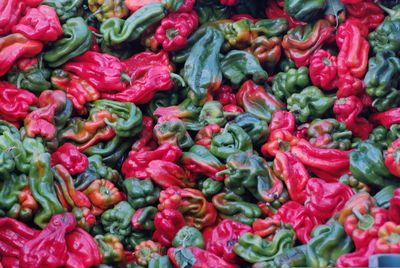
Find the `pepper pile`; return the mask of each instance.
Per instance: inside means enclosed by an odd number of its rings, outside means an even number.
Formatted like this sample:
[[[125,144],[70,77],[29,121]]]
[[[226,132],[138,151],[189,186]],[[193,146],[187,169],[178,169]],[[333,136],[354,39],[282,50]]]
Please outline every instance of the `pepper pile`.
[[[400,253],[400,41],[400,1],[394,0],[56,0],[1,0],[0,5],[0,267],[152,267],[254,267],[366,267],[372,254]]]

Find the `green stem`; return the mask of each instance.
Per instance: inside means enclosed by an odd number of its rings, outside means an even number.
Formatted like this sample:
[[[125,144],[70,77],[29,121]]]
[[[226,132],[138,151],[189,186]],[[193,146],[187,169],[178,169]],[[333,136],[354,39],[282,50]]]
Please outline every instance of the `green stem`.
[[[334,133],[332,136],[333,139],[336,140],[341,139],[339,138],[344,138],[351,137],[352,133],[351,131],[343,131],[345,132],[338,133]]]
[[[186,84],[183,78],[177,74],[173,73],[170,73],[171,79],[180,83],[181,87],[185,87],[186,85]]]
[[[218,172],[215,174],[217,178],[218,177],[222,175],[230,175],[230,173],[228,169],[224,169],[226,170],[223,170],[219,172]]]
[[[132,81],[131,77],[127,74],[123,72],[120,77],[120,80],[123,82],[129,82],[130,85],[132,85]]]
[[[358,220],[358,228],[363,230],[367,230],[371,229],[374,223],[374,218],[370,215],[369,214],[363,215],[357,208],[353,208],[352,211],[355,216]]]

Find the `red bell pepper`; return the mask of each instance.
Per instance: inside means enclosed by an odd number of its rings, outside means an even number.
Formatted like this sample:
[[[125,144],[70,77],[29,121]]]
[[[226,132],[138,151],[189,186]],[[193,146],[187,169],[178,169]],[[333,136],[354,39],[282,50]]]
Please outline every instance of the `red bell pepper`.
[[[261,151],[264,156],[269,157],[275,157],[278,152],[281,151],[283,152],[288,151],[299,142],[299,141],[300,140],[287,130],[283,129],[277,129],[272,132],[269,137],[267,142],[261,147]]]
[[[234,244],[238,241],[239,236],[245,233],[253,231],[251,230],[253,229],[249,226],[233,220],[225,219],[213,228],[204,230],[205,249],[210,252],[222,258],[226,261],[230,263],[237,263],[239,259],[233,249]]]
[[[101,261],[101,257],[99,249],[93,237],[88,233],[84,230],[80,228],[75,228],[72,232],[68,233],[65,238],[66,244],[67,246],[68,256],[65,264],[67,268],[87,268],[100,265]]]
[[[388,212],[389,218],[392,221],[398,224],[400,224],[400,188],[398,188],[394,191],[393,196],[392,198],[391,198]]]
[[[109,208],[114,205],[122,201],[122,195],[112,182],[105,179],[94,180],[84,191],[84,194],[88,197],[93,205],[99,208],[104,210]]]
[[[386,128],[390,128],[391,125],[400,123],[400,108],[392,108],[392,109],[385,111],[372,114],[369,119],[372,123],[379,124],[383,125]]]
[[[373,0],[365,0],[363,1],[359,1],[356,3],[346,5],[346,15],[350,18],[356,18],[361,20],[363,24],[367,25],[368,29],[373,29],[379,26],[382,22],[385,17],[381,8],[376,4],[375,4]]]
[[[295,155],[290,152],[280,152],[278,151],[274,160],[273,165],[274,170],[278,177],[284,181],[286,186],[288,190],[289,195],[293,201],[299,202],[301,204],[305,202],[307,198],[305,190],[310,176],[303,164],[299,161]]]
[[[26,8],[26,4],[22,1],[18,0],[4,0],[0,2],[0,36],[7,35],[11,30],[14,25],[18,23],[19,20],[24,12]]]
[[[272,119],[269,125],[270,134],[276,130],[286,130],[292,134],[294,133],[296,122],[295,116],[292,112],[284,111],[277,111],[272,114]]]
[[[219,133],[223,130],[219,125],[215,124],[209,124],[198,131],[195,138],[195,143],[203,146],[207,148],[208,149],[210,149],[213,137],[214,136]]]
[[[394,175],[398,177],[400,177],[400,138],[399,138],[392,143],[385,152],[384,155],[385,160],[385,164],[389,171]]]
[[[58,16],[56,12],[52,7],[46,5],[42,5],[37,8],[33,8],[29,9],[25,15],[19,20],[18,24],[13,26],[12,31],[14,33],[20,33],[33,40],[43,41],[46,42],[51,41],[55,41],[63,34],[63,30],[60,23]]]
[[[262,220],[258,220],[254,221],[252,226],[254,235],[258,235],[267,240],[272,241],[277,233],[281,230],[286,228],[290,228],[290,225],[282,223],[282,221],[276,218],[266,218]]]
[[[149,177],[150,175],[147,170],[150,162],[154,160],[161,160],[169,162],[174,162],[178,160],[183,153],[179,147],[168,144],[163,144],[153,151],[150,151],[145,149],[138,151],[132,150],[129,154],[128,158],[124,162],[121,170],[126,178],[133,177],[144,179]]]
[[[322,89],[327,90],[331,90],[337,88],[338,84],[338,78],[337,69],[338,69],[336,56],[332,56],[327,50],[320,50],[316,51],[310,60],[310,64],[309,69],[310,77],[314,85]]]
[[[354,252],[345,254],[339,257],[336,262],[336,267],[368,267],[369,259],[369,257],[375,253],[377,239],[372,239],[369,243],[360,249]]]
[[[287,19],[289,23],[289,27],[291,28],[302,25],[306,25],[308,23],[301,21],[297,20],[293,18],[286,13],[283,8],[283,5],[280,5],[281,0],[270,0],[269,2],[268,0],[268,5],[265,11],[266,15],[268,19],[282,18],[286,18]]]
[[[171,186],[177,186],[182,188],[189,187],[195,187],[195,182],[191,180],[191,179],[181,167],[174,163],[168,161],[158,160],[154,160],[149,162],[148,166],[146,170],[152,180],[157,184],[163,188],[167,188]]]
[[[361,99],[356,96],[351,96],[349,97],[335,100],[333,108],[333,111],[336,115],[336,119],[340,122],[344,122],[349,130],[353,131],[353,135],[362,139],[368,139],[369,134],[372,130],[372,126],[366,118],[358,117],[364,108]]]
[[[143,127],[141,132],[136,140],[132,145],[131,147],[131,151],[140,151],[149,146],[151,142],[153,137],[153,133],[154,123],[152,118],[147,116],[143,116],[142,119],[142,125]]]
[[[23,120],[28,114],[30,107],[36,104],[38,101],[37,97],[32,93],[26,90],[19,89],[14,85],[10,83],[6,82],[0,81],[0,119],[10,122],[17,122]]]
[[[355,77],[350,74],[344,74],[339,77],[338,84],[337,84],[339,89],[336,93],[337,97],[339,98],[343,98],[355,95],[360,95],[364,93],[366,88],[363,80],[360,79]]]
[[[379,254],[386,253],[400,253],[400,226],[393,222],[389,221],[383,224],[379,229],[378,234],[378,239],[376,243],[376,248],[375,252]]]
[[[7,73],[12,66],[18,59],[28,57],[33,57],[40,53],[43,49],[43,45],[40,41],[31,40],[19,33],[11,34],[0,38],[0,77]]]
[[[87,156],[83,154],[78,150],[76,146],[70,143],[66,143],[57,149],[57,151],[52,153],[51,158],[51,165],[53,166],[60,164],[64,166],[68,171],[72,175],[85,171],[88,166],[88,160]]]
[[[152,239],[159,242],[165,246],[171,246],[173,240],[176,234],[180,229],[186,225],[185,220],[181,212],[177,210],[173,209],[165,209],[160,212],[156,213],[154,220],[155,230]]]
[[[234,93],[233,94],[233,89],[231,86],[227,85],[222,85],[216,92],[216,100],[217,100],[223,105],[227,105],[232,104],[236,105],[236,97]]]
[[[246,19],[252,22],[253,23],[255,23],[261,20],[262,19],[257,19],[252,17],[251,15],[247,14],[235,14],[229,18],[232,20],[237,21],[244,19]]]
[[[162,44],[163,48],[167,51],[174,51],[179,50],[183,48],[187,45],[187,37],[197,28],[198,24],[198,17],[196,11],[192,11],[189,13],[170,13],[168,16],[161,20],[161,25],[157,29],[154,36],[157,41]]]

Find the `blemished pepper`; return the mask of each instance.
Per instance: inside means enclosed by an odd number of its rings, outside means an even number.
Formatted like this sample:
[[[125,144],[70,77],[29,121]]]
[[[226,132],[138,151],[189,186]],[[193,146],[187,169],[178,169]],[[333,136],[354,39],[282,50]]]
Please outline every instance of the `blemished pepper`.
[[[117,203],[114,207],[105,211],[101,216],[101,222],[106,232],[116,236],[121,240],[128,236],[132,230],[131,219],[134,214],[135,210],[131,207],[129,203],[125,201],[120,201],[122,202]]]
[[[131,206],[135,209],[141,208],[146,206],[152,204],[156,203],[159,197],[160,189],[156,186],[154,186],[154,183],[149,179],[126,178],[123,183],[125,191],[126,189],[127,200]]]
[[[181,212],[177,210],[173,209],[164,209],[156,214],[154,219],[155,231],[153,235],[152,239],[159,242],[165,246],[171,246],[173,240],[176,234],[180,229],[186,225],[185,220]]]
[[[119,203],[122,199],[122,195],[114,185],[113,183],[107,180],[103,179],[93,181],[84,192],[88,197],[93,205],[103,210],[108,208],[115,204]]]
[[[46,5],[52,7],[56,12],[61,22],[64,22],[71,18],[76,16],[83,3],[83,0],[46,0],[40,3],[43,5]]]
[[[125,5],[124,0],[89,0],[88,3],[88,7],[91,12],[95,13],[95,17],[100,21],[104,21],[106,19],[114,17],[121,18],[122,18],[126,17],[129,13],[129,11]]]
[[[110,264],[115,264],[123,262],[125,259],[124,251],[124,247],[122,243],[120,241],[117,236],[109,234],[104,234],[106,235],[97,235],[95,236],[95,240],[99,248],[101,256],[101,263]]]
[[[371,188],[366,184],[358,180],[353,176],[348,174],[345,174],[339,178],[339,182],[340,182],[347,185],[351,187],[354,193],[363,192],[361,191],[370,192],[371,190]]]
[[[251,233],[246,233],[240,236],[237,243],[235,244],[234,249],[235,253],[250,263],[254,263],[262,261],[267,261],[272,259],[276,256],[280,254],[289,249],[293,248],[295,237],[293,230],[283,229],[277,233],[272,241],[270,241],[263,239],[259,236]]]
[[[379,254],[380,253],[399,253],[400,251],[400,241],[399,237],[400,233],[400,226],[393,222],[389,221],[386,221],[379,229],[378,234],[378,238],[376,242],[376,248],[375,252]]]
[[[322,91],[318,88],[314,86],[305,87],[301,92],[293,94],[287,99],[287,106],[288,110],[294,113],[298,121],[303,123],[321,116],[329,109],[333,106],[334,98],[330,96],[325,96]]]
[[[188,246],[188,247],[192,246],[205,249],[204,248],[204,241],[202,233],[194,227],[184,226],[179,230],[175,236],[173,241],[172,244],[173,247]]]
[[[24,89],[31,91],[35,93],[39,93],[47,89],[50,89],[51,85],[49,81],[51,74],[50,70],[44,67],[42,63],[42,59],[38,60],[38,58],[28,58],[26,59],[22,59],[17,61],[8,73],[7,76],[8,81],[14,84],[19,88]]]
[[[301,1],[299,0],[285,0],[284,3],[284,9],[288,14],[289,15],[298,20],[303,21],[307,21],[307,22],[315,20],[326,8],[327,4],[325,0],[316,0],[318,1],[312,0]]]
[[[303,89],[310,85],[309,72],[307,67],[303,66],[298,69],[290,69],[287,71],[278,73],[272,80],[272,91],[276,97],[277,97],[281,100],[285,100],[291,96],[292,94],[300,92]]]
[[[236,97],[237,103],[247,112],[254,115],[259,118],[268,122],[271,122],[273,112],[284,109],[284,104],[280,101],[273,95],[267,92],[263,86],[257,85],[251,80],[247,80],[247,81],[243,83],[239,91],[237,92]]]
[[[315,86],[319,87],[324,90],[330,90],[334,89],[338,87],[338,74],[337,57],[332,55],[326,50],[320,49],[314,53],[310,60],[310,66],[309,68],[311,81]]]
[[[349,156],[350,162],[350,170],[353,176],[359,180],[365,183],[370,184],[382,188],[388,185],[393,185],[395,186],[399,184],[395,179],[391,179],[391,175],[389,171],[386,167],[384,161],[383,154],[381,150],[371,142],[366,141],[361,143],[355,151],[351,152]]]
[[[44,54],[44,60],[48,63],[50,67],[57,67],[63,64],[69,60],[84,53],[91,47],[92,43],[92,33],[88,27],[85,21],[80,17],[75,17],[67,20],[62,26],[63,30],[63,38],[59,39],[52,44],[52,49],[48,51]]]
[[[338,258],[342,255],[350,252],[354,249],[354,245],[352,239],[345,233],[344,228],[339,222],[334,222],[326,225],[320,225],[315,227],[311,233],[312,239],[308,242],[306,252],[306,256],[307,266],[312,267],[326,267],[333,266]]]
[[[288,224],[284,224],[281,220],[272,218],[266,218],[262,220],[255,220],[252,226],[254,234],[260,236],[265,239],[271,241],[272,241],[275,236],[279,231],[283,229],[287,229],[291,230],[292,226]]]

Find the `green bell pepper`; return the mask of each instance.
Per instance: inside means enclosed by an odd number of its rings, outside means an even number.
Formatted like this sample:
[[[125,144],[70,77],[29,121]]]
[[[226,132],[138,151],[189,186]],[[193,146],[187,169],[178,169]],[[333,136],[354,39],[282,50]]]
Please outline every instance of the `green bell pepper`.
[[[257,58],[252,54],[248,52],[237,50],[232,50],[225,56],[221,62],[221,67],[223,75],[227,80],[229,80],[234,87],[237,88],[241,85],[243,81],[251,76],[252,80],[256,83],[261,83],[267,81],[268,77],[268,72],[264,71]]]
[[[202,233],[197,229],[193,227],[188,226],[184,226],[177,232],[172,242],[172,246],[175,247],[187,247],[192,246],[205,249],[204,248],[204,241]]]
[[[19,206],[19,197],[22,189],[28,186],[28,178],[25,174],[18,175],[11,173],[2,174],[0,182],[0,211],[2,211],[10,217],[16,218],[9,214],[14,210],[15,206]],[[24,217],[23,220],[29,220],[30,217]],[[25,214],[20,216],[30,216]],[[18,214],[14,216],[18,216]]]
[[[250,263],[254,263],[264,261],[272,260],[277,256],[293,248],[295,239],[294,231],[287,229],[282,229],[275,235],[273,241],[266,240],[259,236],[251,233],[246,233],[240,236],[237,243],[235,244],[234,249],[235,253]]]
[[[377,53],[381,51],[392,51],[397,53],[400,48],[400,18],[395,20],[384,20],[375,30],[369,34],[369,42],[374,52]]]
[[[115,208],[106,210],[101,216],[101,222],[106,232],[116,236],[121,240],[128,236],[131,232],[132,228],[131,223],[131,219],[135,211],[128,202],[122,201],[113,207]]]
[[[312,239],[308,242],[306,250],[306,259],[308,267],[334,267],[336,261],[340,256],[353,251],[354,249],[354,245],[352,239],[346,233],[343,226],[337,222],[333,222],[332,224],[324,225],[319,225],[315,227],[311,233]]]
[[[350,162],[350,170],[353,176],[360,181],[369,185],[373,185],[382,188],[386,186],[391,185],[398,186],[400,183],[390,178],[392,177],[385,165],[382,152],[378,147],[369,141],[365,141],[360,143],[357,149],[351,152],[349,156]]]
[[[284,0],[284,10],[292,17],[298,20],[310,22],[318,18],[318,15],[322,14],[325,9],[326,9],[327,5],[327,0]]]
[[[82,0],[46,0],[41,3],[41,5],[47,5],[53,8],[56,12],[59,18],[62,23],[69,19],[73,17],[76,17],[79,11],[79,10],[82,6],[84,1]]]
[[[199,188],[206,197],[210,197],[214,195],[215,195],[221,191],[224,185],[224,183],[220,181],[217,181],[211,178],[207,178],[207,179],[199,181]]]
[[[234,122],[246,132],[250,137],[252,141],[254,146],[259,146],[266,142],[267,139],[269,134],[269,129],[267,123],[252,114],[248,113],[243,113],[237,116],[236,115]]]
[[[253,151],[252,141],[250,137],[240,126],[235,123],[231,123],[226,125],[223,131],[213,137],[212,142],[210,148],[210,152],[214,155],[220,158],[225,159],[231,155],[235,153],[245,152],[252,153]]]
[[[396,189],[396,187],[392,185],[390,185],[383,188],[373,196],[376,202],[377,206],[382,207],[386,209],[388,209],[390,204],[390,201],[392,198]]]
[[[34,217],[34,223],[40,227],[44,228],[50,220],[53,215],[65,212],[65,210],[58,199],[56,193],[54,186],[54,179],[53,175],[51,171],[50,162],[50,153],[44,153],[38,152],[33,154],[31,165],[29,173],[29,184],[31,191],[32,195],[36,201],[40,204],[40,209],[36,213]]]
[[[227,120],[226,122],[225,116],[231,115],[230,114],[223,111],[223,107],[221,103],[218,101],[209,101],[205,103],[200,112],[198,119],[202,126],[203,127],[210,124],[216,124],[222,127],[226,124]]]
[[[176,146],[180,147],[182,149],[191,147],[194,143],[192,139],[187,130],[183,121],[177,118],[170,118],[169,120],[160,122],[154,127],[153,132],[159,144],[167,143]]]
[[[124,180],[123,185],[127,195],[127,200],[134,209],[141,208],[151,204],[158,202],[160,190],[157,186],[155,186],[151,179],[145,179],[145,180],[134,178],[128,178]]]
[[[197,2],[194,8],[198,15],[199,24],[201,25],[206,23],[211,22],[217,21],[229,18],[231,14],[231,11],[229,7],[224,5],[220,5],[218,2],[214,3],[207,1],[211,3],[206,3],[202,4],[201,2]]]
[[[219,88],[222,82],[222,76],[219,59],[220,55],[220,50],[224,41],[224,38],[221,32],[211,27],[207,27],[205,34],[198,40],[192,48],[184,66],[183,77],[187,83],[189,88],[189,96],[194,105],[204,105],[209,94]],[[207,73],[203,71],[207,69]]]
[[[298,93],[291,95],[287,100],[287,107],[289,111],[294,112],[297,121],[303,123],[313,119],[321,117],[325,112],[333,106],[334,100],[334,96],[325,96],[321,90],[317,87],[313,86],[309,86]]]
[[[44,54],[44,60],[47,61],[49,66],[54,68],[59,66],[71,59],[82,54],[87,51],[91,47],[92,43],[92,33],[88,27],[85,21],[80,17],[75,17],[67,20],[62,26],[63,30],[63,37],[59,39],[52,44],[52,48]]]
[[[288,98],[294,93],[298,93],[306,87],[310,85],[309,72],[307,67],[303,66],[298,69],[293,68],[288,70],[285,72],[280,72],[273,78],[272,83],[272,91],[275,96],[282,100],[286,100]]]
[[[276,18],[274,19],[266,19],[260,20],[255,23],[251,25],[250,29],[254,32],[257,32],[268,37],[282,36],[285,33],[289,30],[289,24],[287,19],[285,18]]]
[[[268,261],[262,262],[260,262],[253,264],[252,268],[280,268],[299,267],[303,267],[307,266],[306,261],[306,245],[301,245],[288,250],[278,255],[273,259]]]
[[[141,8],[133,13],[125,20],[115,17],[106,19],[101,25],[100,32],[103,36],[103,43],[107,46],[112,46],[131,41],[135,40],[149,27],[158,22],[165,17],[165,9],[161,3],[156,2],[145,5]]]
[[[400,124],[392,124],[389,129],[387,129],[383,126],[379,126],[373,129],[369,136],[368,140],[369,140],[382,150],[388,148],[392,142],[399,138],[400,138]]]

